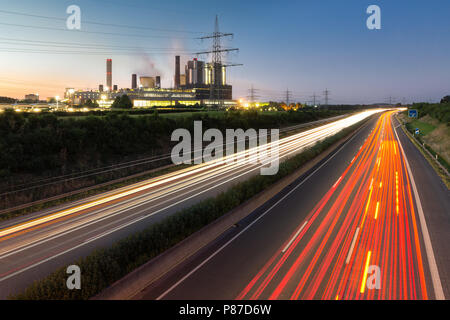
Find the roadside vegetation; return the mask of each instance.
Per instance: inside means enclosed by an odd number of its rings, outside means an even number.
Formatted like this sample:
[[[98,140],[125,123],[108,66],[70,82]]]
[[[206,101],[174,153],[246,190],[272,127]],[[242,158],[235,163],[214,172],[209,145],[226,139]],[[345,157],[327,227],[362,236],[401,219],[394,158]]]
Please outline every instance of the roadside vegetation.
[[[416,109],[419,113],[419,119],[428,115],[443,124],[450,126],[450,102],[443,99],[447,98],[442,99],[443,102],[438,104],[420,103],[416,103],[412,105],[411,109]]]
[[[450,102],[447,102],[439,104],[429,104],[423,103],[415,104],[410,108],[418,110],[418,119],[409,119],[406,112],[402,116],[402,120],[406,123],[406,127],[409,132],[417,138],[422,145],[425,144],[425,147],[431,152],[434,157],[437,155],[438,160],[449,172],[450,170]],[[419,135],[415,134],[415,129],[419,129]]]
[[[323,110],[316,111],[279,112],[266,115],[255,111],[249,111],[220,113],[220,116],[213,116],[207,113],[189,114],[182,117],[161,117],[157,113],[135,118],[125,114],[109,114],[103,117],[91,116],[80,118],[60,119],[52,114],[40,115],[27,115],[10,111],[6,111],[0,115],[0,143],[3,151],[0,155],[0,174],[4,177],[17,173],[39,173],[45,170],[59,170],[62,174],[75,168],[84,169],[93,165],[108,163],[109,159],[126,155],[148,153],[149,150],[160,150],[161,144],[170,142],[170,136],[174,129],[185,128],[192,131],[194,121],[202,120],[204,129],[215,128],[222,130],[229,128],[275,128],[287,125],[309,122],[344,113],[345,112]]]
[[[244,182],[239,183],[215,197],[208,199],[168,217],[144,230],[119,241],[111,247],[97,250],[88,256],[71,263],[78,265],[81,269],[81,290],[67,290],[66,285],[66,267],[60,268],[45,278],[34,283],[21,294],[9,298],[14,299],[88,299],[99,293],[113,283],[138,267],[149,261],[241,204],[248,200],[284,177],[290,174],[337,142],[357,129],[362,124],[359,123],[342,131],[295,156],[281,163],[278,174],[273,176],[256,176]]]
[[[417,127],[419,130],[421,135],[424,136],[428,135],[430,133],[435,129],[436,129],[436,126],[430,123],[426,122],[424,122],[428,119],[424,119],[423,121],[417,120],[413,120],[408,123],[408,128],[409,126],[410,131],[414,132],[413,129],[414,131]]]
[[[450,104],[449,97],[444,97],[440,104],[436,104],[418,103],[413,105],[410,109],[418,110],[418,119],[409,119],[407,111],[398,116],[405,124],[405,126],[411,138],[414,137],[417,141],[412,140],[441,177],[448,188],[450,185],[450,180],[446,173],[435,163],[435,159],[450,173]],[[434,159],[431,159],[429,155],[420,149],[424,146],[431,154]],[[414,133],[419,128],[419,134]]]

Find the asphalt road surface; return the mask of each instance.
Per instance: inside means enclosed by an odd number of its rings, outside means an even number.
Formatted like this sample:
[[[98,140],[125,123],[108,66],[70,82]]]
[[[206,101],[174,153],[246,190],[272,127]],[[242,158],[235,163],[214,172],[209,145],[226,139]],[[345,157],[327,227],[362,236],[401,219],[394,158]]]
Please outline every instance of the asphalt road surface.
[[[356,114],[285,138],[279,141],[258,147],[258,153],[251,149],[232,156],[231,162],[221,159],[195,166],[80,201],[5,222],[0,224],[0,298],[19,292],[36,280],[40,279],[60,267],[68,264],[100,247],[105,247],[126,236],[142,229],[183,208],[188,207],[201,200],[218,194],[237,182],[247,179],[252,175],[259,174],[262,167],[267,167],[268,163],[274,159],[279,159],[274,151],[278,150],[281,159],[293,155],[323,139],[332,135],[349,126],[380,112],[379,109]],[[269,151],[269,157],[267,161],[259,157],[263,151]]]
[[[370,122],[338,150],[241,222],[234,228],[137,295],[135,299],[445,299],[450,297],[450,198],[448,190],[421,154],[408,139],[393,116],[394,112],[387,112]]]

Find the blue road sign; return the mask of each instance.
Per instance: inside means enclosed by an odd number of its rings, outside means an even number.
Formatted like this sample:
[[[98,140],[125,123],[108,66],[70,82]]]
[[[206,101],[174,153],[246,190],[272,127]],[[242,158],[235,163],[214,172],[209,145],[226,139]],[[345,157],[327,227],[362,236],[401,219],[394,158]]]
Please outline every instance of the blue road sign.
[[[408,116],[411,118],[417,118],[418,116],[418,111],[413,109],[409,110],[408,111]]]
[[[417,128],[416,127],[415,132],[416,135],[420,134],[420,132],[419,128]]]

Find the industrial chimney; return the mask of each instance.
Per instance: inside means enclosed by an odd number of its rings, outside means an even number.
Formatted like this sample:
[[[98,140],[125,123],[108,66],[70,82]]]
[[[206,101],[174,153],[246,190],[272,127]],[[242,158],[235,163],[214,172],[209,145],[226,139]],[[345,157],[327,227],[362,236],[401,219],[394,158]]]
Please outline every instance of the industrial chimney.
[[[137,74],[132,74],[132,84],[131,89],[137,89]]]
[[[106,72],[107,80],[107,84],[106,84],[109,90],[112,90],[112,59],[107,59],[107,63],[106,66],[107,70]]]
[[[180,56],[175,56],[175,88],[179,88],[180,86]]]

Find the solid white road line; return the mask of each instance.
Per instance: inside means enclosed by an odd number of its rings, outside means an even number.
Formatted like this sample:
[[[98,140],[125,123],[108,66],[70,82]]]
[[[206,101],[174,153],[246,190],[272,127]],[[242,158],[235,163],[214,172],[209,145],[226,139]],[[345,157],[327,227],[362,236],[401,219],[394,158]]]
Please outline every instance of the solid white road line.
[[[346,259],[346,264],[348,264],[352,255],[353,250],[356,243],[356,240],[359,233],[360,228],[358,226],[357,229],[356,229],[354,237],[352,241],[350,249],[348,253],[348,255]]]
[[[436,300],[445,300],[445,296],[443,290],[437,266],[427,226],[426,221],[420,199],[415,182],[411,169],[402,145],[397,132],[396,128],[393,129],[395,133],[401,149],[407,168],[414,194],[418,211],[421,228],[426,252],[434,290]]]
[[[303,225],[301,227],[292,238],[286,246],[282,251],[282,253],[285,253],[289,247],[290,247],[293,242],[298,236],[302,230],[303,230],[306,225],[308,221],[309,220],[305,221]]]
[[[2,282],[25,271],[29,270],[34,267],[38,266],[44,263],[60,256],[63,254],[70,252],[82,246],[92,242],[108,235],[114,232],[122,229],[156,214],[162,211],[175,206],[183,202],[220,186],[247,174],[249,173],[247,171],[221,182],[210,187],[202,190],[198,193],[182,199],[156,211],[150,214],[133,220],[105,232],[98,236],[89,239],[84,241],[78,245],[55,255],[35,263],[25,268],[12,273],[0,278],[0,282]],[[292,154],[294,154],[299,151],[295,149],[279,157],[282,158],[287,157]],[[270,159],[265,162],[251,170],[256,170],[267,165],[270,161]],[[132,215],[139,215],[148,210],[148,207],[136,213]],[[312,142],[305,145],[305,149],[308,146],[313,144],[315,142]],[[115,224],[118,221],[115,221],[109,224]],[[111,216],[107,216],[103,218],[107,218]],[[95,221],[91,223],[95,223]],[[2,258],[6,256],[4,255]]]
[[[160,300],[162,299],[193,274],[220,252],[230,244],[237,238],[251,227],[257,222],[261,219],[275,207],[284,200],[298,188],[310,178],[326,164],[332,159],[348,144],[357,136],[356,132],[353,137],[350,139],[335,153],[321,165],[302,181],[284,196],[246,227],[240,232],[213,253],[196,267],[178,281],[168,289],[155,299]],[[367,124],[358,130],[358,132],[367,126]]]

